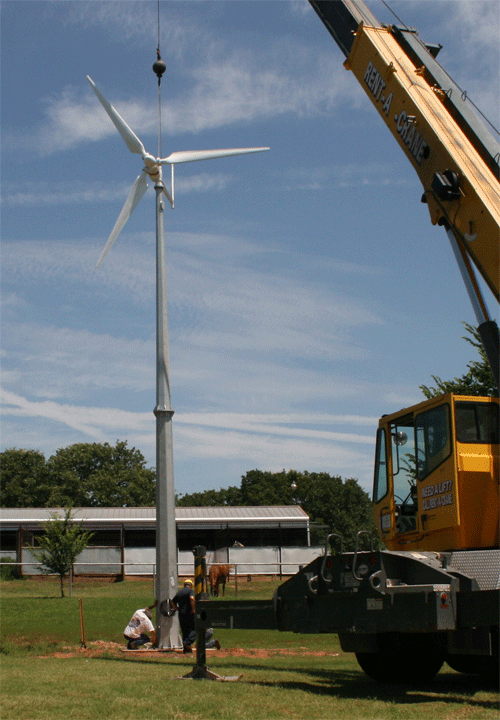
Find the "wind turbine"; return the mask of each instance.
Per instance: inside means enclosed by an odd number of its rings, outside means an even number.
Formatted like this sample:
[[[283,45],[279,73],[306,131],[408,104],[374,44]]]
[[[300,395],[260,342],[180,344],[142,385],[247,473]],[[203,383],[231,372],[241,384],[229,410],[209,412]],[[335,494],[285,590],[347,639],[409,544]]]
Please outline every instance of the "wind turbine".
[[[163,185],[163,192],[167,198],[172,208],[174,208],[174,168],[176,164],[192,162],[202,160],[260,152],[269,150],[269,147],[190,151],[182,151],[174,152],[165,158],[157,158],[146,152],[144,145],[114,108],[101,93],[91,78],[87,75],[87,79],[93,90],[131,152],[141,155],[144,163],[142,173],[137,177],[98,261],[97,267],[99,267],[133,211],[148,188],[147,179],[148,175],[154,182],[162,182],[162,166],[167,164],[171,166],[171,192],[170,194]]]
[[[174,164],[265,151],[269,147],[174,152],[164,159],[147,153],[143,144],[115,109],[106,99],[88,75],[87,80],[129,149],[133,153],[141,155],[144,165],[141,173],[135,181],[97,263],[99,267],[133,211],[148,188],[148,175],[153,182],[156,192],[156,272],[157,294],[156,323],[157,327],[156,356],[156,405],[154,412],[156,419],[156,596],[158,608],[157,615],[157,643],[159,648],[170,649],[180,647],[178,618],[162,612],[165,601],[176,593],[178,584],[174,481],[173,476],[172,411],[169,380],[169,358],[163,211],[163,194],[174,208]],[[162,177],[162,165],[171,165],[171,195],[165,188]]]

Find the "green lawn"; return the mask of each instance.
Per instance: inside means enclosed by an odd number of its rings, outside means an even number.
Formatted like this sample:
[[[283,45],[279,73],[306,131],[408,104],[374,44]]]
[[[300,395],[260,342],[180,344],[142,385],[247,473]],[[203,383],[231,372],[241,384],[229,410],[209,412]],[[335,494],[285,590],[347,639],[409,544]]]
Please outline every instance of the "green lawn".
[[[457,674],[445,665],[435,680],[424,686],[404,688],[377,684],[363,674],[352,655],[342,653],[335,635],[299,635],[274,631],[218,630],[222,652],[207,651],[207,666],[222,677],[243,675],[239,681],[226,683],[177,679],[191,672],[197,657],[174,653],[124,653],[122,631],[134,609],[152,602],[152,581],[127,581],[119,583],[91,582],[75,583],[72,598],[57,598],[57,581],[24,580],[1,583],[1,719],[6,720],[45,720],[57,718],[125,720],[136,717],[156,719],[301,720],[349,719],[390,720],[480,720],[499,717],[497,693],[480,685],[477,678]],[[238,596],[269,598],[278,582],[254,582]],[[79,598],[82,598],[87,649],[80,648]]]

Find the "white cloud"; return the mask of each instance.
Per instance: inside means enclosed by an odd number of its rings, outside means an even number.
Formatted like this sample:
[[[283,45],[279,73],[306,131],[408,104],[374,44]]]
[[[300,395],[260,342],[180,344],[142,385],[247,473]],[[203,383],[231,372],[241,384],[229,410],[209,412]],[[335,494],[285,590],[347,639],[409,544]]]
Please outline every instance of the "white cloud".
[[[258,414],[224,412],[220,413],[192,413],[176,415],[176,421],[182,425],[229,429],[233,432],[251,433],[258,435],[282,436],[286,437],[318,440],[348,442],[373,445],[373,437],[356,433],[340,432],[318,429],[322,427],[331,427],[337,425],[374,426],[378,419],[372,417],[323,415],[306,413],[296,414],[291,413],[279,414]]]
[[[9,185],[4,185],[2,189],[2,206],[7,207],[42,207],[89,203],[89,204],[114,202],[118,200],[124,200],[131,188],[125,183],[106,183],[101,182],[87,183],[72,181],[70,185],[66,182],[56,183],[42,182],[37,183],[35,188],[27,187],[25,183],[13,183]]]
[[[130,191],[134,177],[131,177],[130,182],[99,182],[85,183],[81,181],[63,182],[58,183],[38,182],[35,189],[31,189],[23,183],[4,184],[2,188],[2,206],[14,208],[19,207],[41,207],[90,204],[111,203],[118,201],[124,202]],[[226,189],[233,180],[232,174],[214,173],[200,173],[187,178],[177,177],[175,184],[176,190],[184,193],[219,192]]]
[[[288,413],[284,415],[224,412],[220,413],[180,413],[174,415],[175,447],[184,462],[191,459],[224,460],[238,458],[276,469],[283,467],[323,467],[346,467],[360,460],[366,463],[364,446],[373,447],[372,435],[322,429],[333,426],[350,426],[373,427],[376,419],[369,417],[299,414]],[[80,406],[47,401],[31,401],[22,396],[3,390],[1,397],[4,422],[21,417],[34,419],[39,418],[77,430],[92,441],[103,442],[114,436],[126,435],[134,445],[138,437],[150,447],[154,444],[154,419],[152,413],[128,412],[113,408]],[[47,436],[44,443],[51,443]]]
[[[142,49],[147,41],[154,47],[157,40],[157,6],[140,0],[112,1],[91,0],[86,2],[69,3],[66,21],[69,27],[74,25],[80,29],[85,28],[95,27],[104,29],[108,37],[114,41],[132,43]],[[189,25],[179,19],[175,9],[176,3],[163,3],[161,7],[161,39],[167,53],[178,52],[190,42],[199,42],[203,40],[203,33],[196,28],[196,17]]]
[[[412,185],[414,181],[411,175],[401,173],[393,164],[387,163],[368,162],[363,164],[344,163],[312,168],[294,168],[280,175],[282,181],[280,189],[286,191],[309,190],[330,191],[341,188],[355,188],[359,191],[360,186],[395,186]]]
[[[500,12],[497,0],[473,0],[456,0],[453,10],[448,13],[445,19],[455,32],[459,31],[466,41],[461,44],[460,52],[475,57],[479,60],[491,52],[498,56],[499,51],[498,38],[498,32],[500,25]],[[482,39],[480,48],[475,40],[479,34]]]
[[[84,142],[95,142],[116,135],[116,130],[95,96],[90,89],[82,96],[83,91],[67,87],[59,95],[45,99],[45,120],[37,130],[31,130],[27,136],[22,130],[7,131],[4,140],[5,149],[11,151],[23,150],[36,153],[42,157],[74,148]],[[146,103],[136,100],[116,103],[116,109],[126,120],[129,125],[145,136],[155,133],[157,127],[157,110]]]
[[[169,261],[172,276],[169,311],[172,381],[178,403],[195,398],[199,407],[224,407],[234,402],[237,407],[285,408],[288,403],[362,396],[368,386],[339,375],[332,364],[368,357],[366,348],[356,338],[356,328],[382,325],[386,321],[376,308],[346,293],[341,281],[332,287],[331,278],[377,275],[377,268],[328,259],[325,280],[303,280],[296,268],[322,266],[322,258],[308,260],[298,253],[285,258],[294,267],[284,272],[275,264],[282,254],[229,237],[172,233]],[[35,299],[20,309],[15,305],[4,312],[5,362],[10,390],[22,393],[27,386],[34,397],[77,401],[90,393],[89,398],[97,398],[99,393],[121,393],[120,404],[128,411],[136,401],[143,407],[154,387],[154,258],[149,257],[153,239],[146,235],[125,238],[125,246],[110,255],[99,273],[92,269],[97,255],[95,244],[6,242],[3,268],[6,285],[11,281],[42,298],[58,287],[58,309],[46,318],[35,309]],[[108,302],[128,319],[116,327],[113,310],[107,311]],[[253,260],[268,253],[270,263],[253,267]],[[79,328],[79,317],[85,318],[86,329]]]
[[[274,118],[288,114],[301,115],[320,115],[331,111],[336,101],[345,102],[354,92],[342,75],[332,80],[330,76],[304,78],[302,82],[282,71],[247,67],[240,57],[208,66],[203,66],[194,72],[195,87],[185,97],[172,99],[163,110],[162,117],[166,134],[172,136],[189,131],[195,134],[238,123],[247,124],[258,119]],[[82,143],[101,140],[116,135],[116,130],[94,96],[81,98],[71,89],[67,88],[60,96],[46,101],[46,120],[44,125],[30,137],[23,136],[20,131],[7,137],[6,145],[13,149],[21,148],[37,152],[42,156],[73,148]],[[110,100],[127,123],[141,138],[148,149],[146,138],[157,131],[157,111],[148,100],[116,101],[112,96]]]
[[[239,459],[248,465],[260,466],[272,471],[280,471],[283,467],[314,470],[329,468],[335,468],[340,473],[344,468],[361,463],[365,467],[366,459],[363,453],[340,443],[315,439],[312,435],[305,437],[280,435],[278,438],[272,435],[255,435],[233,431],[229,429],[224,430],[201,428],[187,430],[181,426],[175,428],[176,452],[184,457],[187,452],[191,458],[211,460],[226,460]]]
[[[85,408],[69,405],[64,405],[50,400],[38,401],[30,401],[19,395],[2,389],[1,399],[3,416],[42,418],[59,422],[96,439],[103,437],[102,428],[110,423],[110,410],[99,411],[99,420],[96,424],[96,413],[89,408]],[[127,422],[120,411],[120,423],[122,427]],[[117,416],[118,411],[114,411]]]
[[[31,395],[40,398],[69,398],[80,397],[90,390],[118,389],[136,392],[150,389],[155,385],[151,370],[154,360],[154,340],[149,341],[116,337],[91,331],[44,325],[40,323],[11,323],[9,330],[9,338],[6,349],[5,365],[14,367],[10,377],[11,381],[19,380],[15,370],[22,370],[23,386],[31,387]],[[4,378],[4,383],[8,383],[9,377]]]
[[[111,182],[95,181],[90,183],[76,180],[70,183],[38,181],[35,188],[20,182],[3,183],[2,188],[1,204],[4,208],[44,207],[72,205],[116,203],[116,214],[130,191],[134,178],[132,173],[129,181]],[[338,164],[321,167],[294,167],[274,175],[273,189],[284,192],[308,190],[330,191],[341,188],[357,188],[361,185],[370,186],[395,186],[412,185],[413,176],[399,173],[393,164],[387,163],[368,162],[361,164]],[[232,173],[204,172],[184,177],[181,172],[177,172],[175,180],[176,193],[188,193],[223,192],[234,183],[235,177]],[[165,185],[169,188],[169,178]]]
[[[345,72],[331,74],[331,54],[318,51],[289,38],[278,39],[265,50],[256,53],[254,48],[239,46],[236,51],[214,35],[209,28],[198,29],[191,27],[190,44],[193,40],[192,34],[199,34],[206,51],[199,48],[182,70],[186,75],[185,90],[165,103],[162,112],[163,131],[171,137],[187,131],[194,134],[223,127],[286,116],[319,116],[331,113],[337,104],[358,103],[362,94]],[[116,130],[90,88],[76,88],[67,86],[60,94],[45,98],[45,120],[40,127],[27,133],[19,129],[4,132],[5,150],[24,150],[44,156],[74,148],[83,143],[94,142],[116,135]],[[116,98],[112,88],[100,87],[104,94],[148,148],[148,137],[157,135],[157,109],[151,101],[138,96],[127,99]],[[103,8],[106,23],[114,13]],[[183,45],[182,34],[174,31],[173,36]],[[125,7],[125,18],[131,18]],[[92,79],[100,86],[99,78]]]
[[[281,437],[298,438],[329,442],[333,441],[365,445],[373,443],[373,436],[345,431],[346,426],[373,427],[377,419],[370,416],[349,416],[313,413],[248,413],[226,412],[190,412],[175,414],[175,423],[179,428],[183,428],[184,437],[188,438],[203,430],[231,432],[235,434],[260,436],[265,435]],[[62,403],[51,400],[31,400],[2,388],[0,394],[3,411],[6,416],[45,417],[94,434],[100,430],[110,431],[139,430],[153,421],[153,412],[134,412],[108,407],[91,407]],[[343,431],[323,430],[324,427],[343,426]]]

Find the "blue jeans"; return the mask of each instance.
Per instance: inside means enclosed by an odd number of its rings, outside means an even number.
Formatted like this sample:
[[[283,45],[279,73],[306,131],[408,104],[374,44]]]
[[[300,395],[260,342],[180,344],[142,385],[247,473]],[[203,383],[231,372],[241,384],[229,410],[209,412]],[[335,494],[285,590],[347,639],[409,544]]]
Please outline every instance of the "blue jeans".
[[[197,634],[195,629],[188,628],[185,633],[185,635],[183,631],[183,645],[190,647],[195,643],[197,638]],[[205,648],[208,649],[212,648],[216,646],[216,642],[213,638],[213,629],[206,629],[205,636]]]
[[[150,638],[146,634],[142,633],[139,638],[131,638],[127,636],[123,636],[128,640],[127,649],[136,649],[142,646],[146,643],[150,642]]]

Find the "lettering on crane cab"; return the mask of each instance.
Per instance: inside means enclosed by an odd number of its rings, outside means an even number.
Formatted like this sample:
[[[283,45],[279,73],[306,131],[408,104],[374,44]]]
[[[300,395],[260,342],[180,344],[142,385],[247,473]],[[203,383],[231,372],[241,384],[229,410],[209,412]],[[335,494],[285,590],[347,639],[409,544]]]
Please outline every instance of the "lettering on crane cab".
[[[397,132],[403,141],[407,146],[409,151],[419,166],[429,155],[430,151],[429,146],[419,131],[417,130],[415,117],[409,117],[404,109],[395,113],[394,118]],[[364,77],[364,81],[370,90],[376,101],[382,103],[382,113],[388,117],[393,99],[393,92],[385,94],[386,83],[382,76],[373,63],[370,61],[367,66]]]
[[[451,492],[452,482],[453,481],[449,480],[427,486],[422,488],[423,508],[425,510],[429,510],[453,504],[453,496]]]

